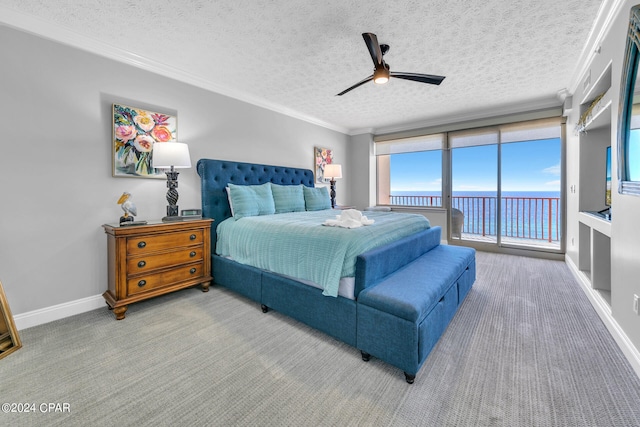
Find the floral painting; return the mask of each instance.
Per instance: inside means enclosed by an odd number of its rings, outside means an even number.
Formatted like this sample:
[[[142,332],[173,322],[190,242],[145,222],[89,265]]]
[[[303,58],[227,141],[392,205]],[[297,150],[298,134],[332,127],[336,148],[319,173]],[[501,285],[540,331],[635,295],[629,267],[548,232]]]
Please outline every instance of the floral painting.
[[[117,104],[113,104],[113,177],[131,177],[164,178],[165,174],[160,170],[153,168],[153,144],[175,141],[177,137],[177,117]]]
[[[324,178],[324,170],[326,165],[333,163],[333,155],[332,150],[324,148],[315,147],[315,177],[317,183],[324,183],[328,182]]]

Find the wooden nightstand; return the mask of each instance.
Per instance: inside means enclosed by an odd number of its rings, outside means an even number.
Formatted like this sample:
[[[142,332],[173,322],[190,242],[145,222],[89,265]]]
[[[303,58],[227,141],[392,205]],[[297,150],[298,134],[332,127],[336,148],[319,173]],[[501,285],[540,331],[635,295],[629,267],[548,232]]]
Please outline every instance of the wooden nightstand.
[[[118,320],[124,319],[128,304],[140,301],[202,283],[202,292],[207,292],[211,281],[210,234],[212,219],[199,219],[176,222],[150,222],[146,225],[121,227],[116,224],[103,224],[108,241],[108,290],[102,295]]]

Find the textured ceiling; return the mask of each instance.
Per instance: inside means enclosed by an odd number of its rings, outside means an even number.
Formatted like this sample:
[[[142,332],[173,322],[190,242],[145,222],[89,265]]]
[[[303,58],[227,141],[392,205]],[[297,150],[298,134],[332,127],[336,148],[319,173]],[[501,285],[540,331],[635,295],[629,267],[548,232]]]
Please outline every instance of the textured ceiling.
[[[356,1],[236,0],[222,1],[200,0],[0,0],[0,7],[70,31],[82,38],[131,53],[153,63],[186,73],[238,97],[351,133],[406,127],[419,123],[446,121],[455,116],[477,116],[560,104],[558,93],[569,86],[599,10],[601,0],[542,0],[523,2],[504,0],[442,0]],[[376,33],[380,42],[392,46],[384,58],[393,71],[445,75],[446,79],[438,86],[395,79],[381,86],[368,83],[341,97],[334,95],[371,74],[373,65],[361,35],[364,31]]]

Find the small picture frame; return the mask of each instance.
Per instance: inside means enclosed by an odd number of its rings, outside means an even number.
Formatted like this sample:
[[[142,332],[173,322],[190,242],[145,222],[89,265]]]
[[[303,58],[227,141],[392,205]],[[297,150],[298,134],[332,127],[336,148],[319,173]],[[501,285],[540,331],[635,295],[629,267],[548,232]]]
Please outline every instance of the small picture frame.
[[[22,345],[6,298],[1,281],[0,284],[0,360],[23,346]]]

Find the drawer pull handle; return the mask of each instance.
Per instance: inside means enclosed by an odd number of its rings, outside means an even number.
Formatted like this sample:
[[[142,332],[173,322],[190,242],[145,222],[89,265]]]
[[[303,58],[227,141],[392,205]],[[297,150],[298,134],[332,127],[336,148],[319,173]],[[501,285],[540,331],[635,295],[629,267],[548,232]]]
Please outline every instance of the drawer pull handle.
[[[195,240],[197,236],[195,234],[191,234],[190,236],[190,240]]]
[[[137,246],[139,247],[137,248],[142,248],[146,247],[146,242],[144,241],[140,241],[142,242],[139,242]]]
[[[146,284],[146,280],[141,280],[138,282],[138,286],[140,287],[144,287]]]
[[[145,267],[146,265],[146,261],[143,260],[138,262],[138,267],[141,268]]]
[[[194,257],[196,256],[196,252],[195,251],[191,251],[193,252],[190,252],[190,257]]]
[[[192,274],[196,273],[197,269],[195,267],[190,269],[190,273]]]

